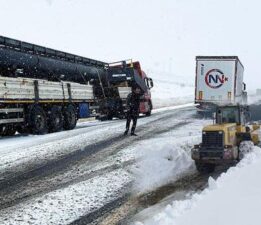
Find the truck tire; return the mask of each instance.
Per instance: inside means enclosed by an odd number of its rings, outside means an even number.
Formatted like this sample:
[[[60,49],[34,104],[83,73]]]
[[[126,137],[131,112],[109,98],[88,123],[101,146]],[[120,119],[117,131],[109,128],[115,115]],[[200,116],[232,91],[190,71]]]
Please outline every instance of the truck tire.
[[[12,136],[16,133],[16,129],[14,129],[13,125],[1,125],[0,128],[0,136]]]
[[[65,108],[64,109],[63,115],[64,119],[64,123],[63,126],[65,130],[70,130],[75,128],[77,121],[76,111],[74,106],[72,105],[70,105]]]
[[[19,126],[17,127],[17,131],[22,135],[29,134],[30,133],[30,129],[28,127],[23,125],[24,126]]]
[[[5,127],[5,125],[1,125],[0,128],[0,136],[5,136],[6,125]]]
[[[16,131],[15,127],[11,125],[7,126],[8,130],[7,128],[7,134],[6,132],[7,136],[11,136],[15,135]]]
[[[53,106],[48,113],[48,131],[51,132],[57,132],[62,130],[64,123],[63,116],[62,112],[58,106]]]
[[[34,105],[29,111],[29,124],[30,130],[32,134],[43,134],[47,133],[47,118],[45,112],[42,108],[42,107],[38,105]]]
[[[113,120],[113,114],[112,113],[108,113],[107,116],[107,120]]]
[[[210,173],[214,172],[215,168],[215,164],[205,163],[196,162],[196,167],[198,171],[198,172],[203,173]]]

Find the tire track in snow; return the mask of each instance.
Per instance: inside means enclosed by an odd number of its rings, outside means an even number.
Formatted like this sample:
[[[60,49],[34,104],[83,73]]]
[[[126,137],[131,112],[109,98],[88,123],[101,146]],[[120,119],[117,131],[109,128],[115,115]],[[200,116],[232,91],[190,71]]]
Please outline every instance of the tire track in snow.
[[[197,173],[189,174],[183,176],[176,181],[160,187],[152,191],[137,196],[133,195],[128,198],[120,207],[98,219],[91,224],[94,225],[98,224],[102,225],[115,224],[124,225],[131,224],[136,221],[140,218],[139,212],[150,207],[160,203],[164,205],[170,204],[175,196],[175,194],[179,194],[178,198],[184,199],[188,198],[187,194],[204,190],[208,184],[208,180],[210,176],[216,179],[221,173],[226,171],[229,168],[220,166],[215,172],[208,174],[201,174]],[[80,225],[83,223],[72,223],[72,225]]]
[[[142,130],[140,136],[133,138],[122,138],[122,136],[116,136],[115,139],[106,140],[102,142],[86,147],[84,151],[80,150],[76,152],[72,155],[68,155],[57,162],[49,162],[48,164],[36,169],[32,171],[28,171],[24,174],[15,176],[10,179],[0,183],[1,192],[0,190],[1,207],[2,209],[16,204],[21,201],[31,198],[38,194],[41,194],[58,189],[81,180],[86,180],[117,168],[118,167],[113,166],[99,170],[94,173],[90,174],[66,181],[62,181],[54,183],[48,183],[49,176],[53,176],[57,173],[64,173],[64,170],[70,170],[75,163],[79,164],[86,163],[95,163],[91,161],[98,161],[103,160],[103,158],[116,153],[133,143],[143,139],[149,138],[157,134],[163,133],[186,124],[188,122],[178,122],[166,128],[165,126],[157,130],[157,127],[150,124],[141,125],[138,130]],[[164,113],[160,118],[156,118],[153,122],[154,125],[159,125],[156,123],[161,123],[170,119],[170,116],[177,116],[176,113]],[[28,188],[28,182],[32,181],[32,190],[28,193],[27,191],[21,192],[21,189],[26,186]],[[93,160],[89,156],[97,154],[99,152],[100,156]],[[36,185],[37,181],[41,181]]]

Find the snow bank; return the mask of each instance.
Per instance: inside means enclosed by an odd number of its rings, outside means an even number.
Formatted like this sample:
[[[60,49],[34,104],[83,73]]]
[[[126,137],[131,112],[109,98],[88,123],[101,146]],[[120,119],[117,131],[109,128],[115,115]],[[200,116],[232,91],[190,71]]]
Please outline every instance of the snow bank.
[[[175,201],[161,212],[157,214],[151,219],[142,224],[157,225],[187,225],[191,224],[196,225],[229,225],[234,224],[241,225],[252,224],[250,225],[260,224],[260,212],[259,207],[261,200],[261,181],[258,179],[261,172],[261,149],[257,147],[254,147],[253,152],[250,153],[235,167],[230,168],[227,172],[222,174],[216,181],[210,177],[209,180],[209,187],[199,194],[194,194],[191,199],[179,201]],[[143,223],[138,222],[139,225]]]
[[[136,175],[136,180],[135,187],[138,191],[143,192],[151,190],[160,186],[165,183],[169,183],[183,173],[194,169],[193,163],[188,152],[183,149],[181,145],[168,140],[169,138],[156,138],[149,141],[149,143],[143,142],[141,145],[144,151],[148,152],[146,156],[142,156],[142,160],[133,170]],[[185,148],[190,148],[188,144]],[[149,146],[148,148],[144,147],[145,146]],[[153,145],[153,149],[151,149]]]
[[[140,151],[140,159],[133,170],[136,178],[134,187],[136,192],[143,193],[151,190],[176,180],[182,175],[195,171],[194,162],[191,158],[190,151],[193,145],[200,141],[202,124],[210,122],[207,120],[201,120],[197,121],[193,121],[181,128],[174,129],[167,133],[160,135],[156,138],[142,141],[134,147],[137,149],[137,155]]]

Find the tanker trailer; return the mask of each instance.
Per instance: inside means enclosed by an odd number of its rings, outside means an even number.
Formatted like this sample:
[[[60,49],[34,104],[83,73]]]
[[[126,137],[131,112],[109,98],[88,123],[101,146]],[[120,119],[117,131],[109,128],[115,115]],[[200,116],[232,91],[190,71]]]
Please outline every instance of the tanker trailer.
[[[74,128],[78,118],[83,118],[93,116],[94,109],[99,109],[96,99],[104,97],[104,89],[103,84],[107,84],[105,67],[107,63],[79,56],[12,39],[0,36],[0,135],[4,136],[9,135],[13,135],[17,130],[21,133],[27,133],[42,134],[48,132],[55,132],[64,129],[68,130]],[[91,86],[91,80],[99,80]]]

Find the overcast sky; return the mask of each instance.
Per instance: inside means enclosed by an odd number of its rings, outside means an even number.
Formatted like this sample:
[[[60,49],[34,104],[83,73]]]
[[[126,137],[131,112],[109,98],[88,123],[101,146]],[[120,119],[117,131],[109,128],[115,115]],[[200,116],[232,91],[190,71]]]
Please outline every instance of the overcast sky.
[[[108,61],[113,61],[131,58],[140,60],[145,70],[150,71],[164,70],[172,72],[171,80],[175,79],[175,76],[184,76],[193,82],[195,74],[195,55],[238,55],[245,67],[245,80],[249,88],[261,88],[261,76],[259,67],[261,58],[261,34],[260,30],[261,12],[261,3],[257,0],[217,0],[122,0],[0,0],[0,34],[6,36],[24,40],[92,58]]]

